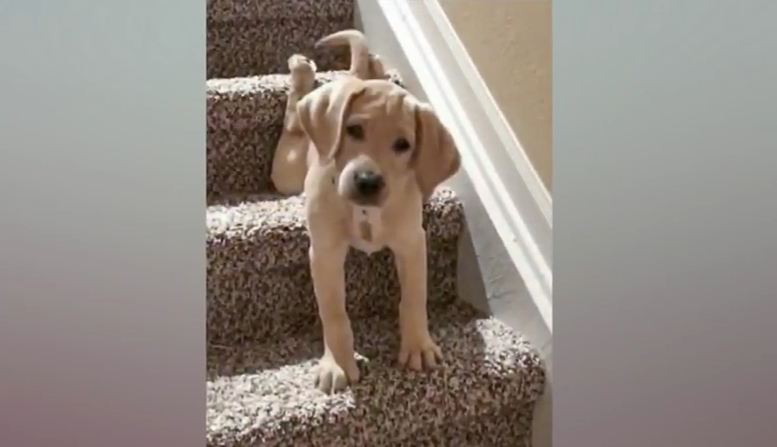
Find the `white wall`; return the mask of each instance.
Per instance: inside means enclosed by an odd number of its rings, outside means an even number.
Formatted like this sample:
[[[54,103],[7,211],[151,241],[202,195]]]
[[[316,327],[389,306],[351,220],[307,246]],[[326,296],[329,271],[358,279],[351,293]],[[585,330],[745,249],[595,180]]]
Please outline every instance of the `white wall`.
[[[552,77],[551,4],[551,0],[492,0],[484,1],[462,0],[439,0],[450,21],[512,128],[546,187],[551,191],[552,167],[552,122],[551,85]]]

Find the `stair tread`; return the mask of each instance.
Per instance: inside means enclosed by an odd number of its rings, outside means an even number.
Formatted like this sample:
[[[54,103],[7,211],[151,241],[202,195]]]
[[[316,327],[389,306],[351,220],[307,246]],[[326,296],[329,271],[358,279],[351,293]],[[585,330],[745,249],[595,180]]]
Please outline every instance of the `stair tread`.
[[[398,337],[395,318],[375,317],[353,321],[356,351],[369,360],[360,362],[362,381],[340,394],[326,395],[316,390],[312,383],[312,368],[322,351],[320,329],[314,328],[295,337],[285,337],[250,346],[226,348],[211,347],[208,355],[207,422],[208,443],[213,446],[278,445],[335,445],[346,440],[348,445],[378,445],[378,441],[401,441],[393,437],[401,435],[417,440],[420,435],[459,437],[464,435],[449,432],[468,428],[479,430],[498,427],[501,441],[507,441],[513,434],[513,441],[525,435],[531,416],[504,410],[531,407],[544,386],[544,369],[536,352],[522,336],[494,318],[484,317],[462,302],[456,302],[444,308],[430,307],[430,330],[445,354],[444,366],[430,373],[400,371],[395,365]]]
[[[270,122],[278,124],[282,123],[290,82],[290,73],[272,73],[253,76],[218,78],[210,78],[206,82],[208,113],[208,127],[221,130],[242,130],[249,127]],[[347,70],[318,71],[315,75],[316,83],[315,87],[349,75]],[[396,70],[388,70],[391,81],[400,83],[400,79]],[[231,114],[227,116],[219,114],[221,106],[227,107],[225,103],[229,104]]]
[[[275,252],[270,259],[275,267],[284,267],[307,262],[307,243],[295,246],[291,241],[302,237],[307,240],[304,212],[304,204],[302,196],[284,196],[273,193],[259,193],[257,194],[233,194],[211,199],[206,211],[207,242],[214,255],[222,248],[230,249],[229,244],[251,244],[258,252],[268,254]],[[427,237],[439,237],[445,239],[452,239],[458,237],[462,223],[460,204],[452,190],[445,188],[438,188],[423,208]],[[251,258],[238,257],[232,252],[229,257],[233,262],[254,262],[259,256],[256,251]]]
[[[281,18],[315,17],[319,18],[338,17],[345,15],[352,14],[353,0],[292,0],[207,0],[207,15],[209,20],[216,21],[249,20],[253,19],[274,20]]]
[[[285,70],[288,56],[296,52],[314,57],[320,69],[346,68],[348,64],[348,52],[346,48],[332,49],[315,49],[315,42],[328,34],[354,26],[354,0],[209,0],[207,7],[207,77],[237,76],[276,72]]]
[[[304,230],[304,200],[301,195],[295,196],[285,196],[274,193],[259,193],[255,194],[232,194],[217,198],[211,199],[206,211],[206,219],[209,236],[228,239],[235,238],[243,239],[252,237],[257,233],[266,233],[274,231],[278,228],[286,230]]]

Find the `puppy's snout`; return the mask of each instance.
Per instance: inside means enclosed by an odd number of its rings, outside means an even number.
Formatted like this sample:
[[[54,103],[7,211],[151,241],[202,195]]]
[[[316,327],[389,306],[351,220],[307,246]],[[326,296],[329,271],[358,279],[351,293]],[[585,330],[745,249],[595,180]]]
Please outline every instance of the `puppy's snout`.
[[[365,197],[370,197],[379,193],[385,184],[383,177],[370,170],[356,172],[354,175],[354,183],[359,194]]]

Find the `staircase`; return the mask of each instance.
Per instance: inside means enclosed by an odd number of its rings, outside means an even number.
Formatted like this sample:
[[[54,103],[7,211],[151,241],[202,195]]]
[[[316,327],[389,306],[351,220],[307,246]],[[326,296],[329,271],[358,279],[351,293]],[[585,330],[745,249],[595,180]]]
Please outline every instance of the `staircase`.
[[[430,331],[444,352],[445,366],[431,373],[406,372],[395,367],[398,344],[397,311],[399,287],[391,255],[384,251],[371,256],[352,251],[346,265],[348,304],[362,376],[361,381],[340,394],[324,395],[313,386],[312,368],[324,350],[307,259],[308,244],[300,197],[284,197],[274,193],[270,180],[272,154],[281,131],[288,84],[286,60],[295,51],[316,59],[319,85],[346,74],[348,51],[313,51],[313,42],[329,33],[354,26],[354,0],[208,0],[207,163],[207,340],[207,442],[209,446],[398,446],[402,445],[529,446],[533,406],[544,387],[544,368],[534,348],[517,333],[495,319],[481,315],[456,296],[457,245],[464,226],[462,207],[452,191],[440,188],[423,208],[428,242]]]

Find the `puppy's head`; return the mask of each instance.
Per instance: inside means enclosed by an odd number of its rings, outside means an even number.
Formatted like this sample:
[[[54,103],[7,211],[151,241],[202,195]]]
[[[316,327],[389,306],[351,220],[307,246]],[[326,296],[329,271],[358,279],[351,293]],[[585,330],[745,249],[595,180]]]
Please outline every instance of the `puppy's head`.
[[[401,87],[384,80],[361,80],[354,78],[345,78],[325,85],[305,96],[296,106],[301,125],[312,141],[323,163],[334,161],[337,174],[333,179],[339,195],[356,204],[364,206],[381,206],[391,194],[409,182],[415,182],[425,200],[429,197],[436,186],[454,174],[459,168],[459,154],[451,137],[429,105],[420,102]]]

